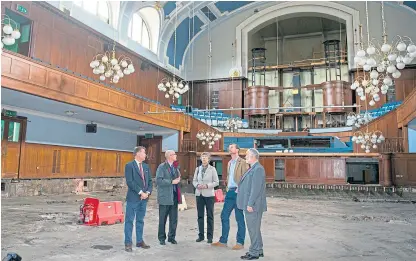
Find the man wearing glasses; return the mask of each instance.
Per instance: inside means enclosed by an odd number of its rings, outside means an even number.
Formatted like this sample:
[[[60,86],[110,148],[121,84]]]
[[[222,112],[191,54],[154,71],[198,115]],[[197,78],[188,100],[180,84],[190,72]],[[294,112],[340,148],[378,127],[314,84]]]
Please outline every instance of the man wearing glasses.
[[[169,218],[169,222],[168,243],[177,244],[175,238],[178,219],[178,206],[181,202],[181,197],[180,188],[178,184],[180,181],[180,173],[174,162],[178,159],[174,150],[166,150],[165,155],[166,161],[159,165],[156,172],[156,183],[158,187],[158,191],[157,198],[159,206],[159,219],[158,238],[161,245],[165,245],[166,236],[165,229],[168,216]]]

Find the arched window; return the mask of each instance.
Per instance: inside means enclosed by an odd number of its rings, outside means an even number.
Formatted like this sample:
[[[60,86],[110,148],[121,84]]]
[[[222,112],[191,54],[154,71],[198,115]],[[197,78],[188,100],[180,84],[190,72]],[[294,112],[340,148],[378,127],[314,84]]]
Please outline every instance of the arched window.
[[[74,5],[75,4],[81,7],[92,14],[97,16],[102,20],[108,24],[110,24],[110,14],[108,4],[106,1],[92,1],[88,0],[90,1],[74,1]]]
[[[129,37],[140,44],[144,47],[148,49],[150,49],[150,34],[149,29],[144,19],[141,17],[139,11],[138,13],[134,13],[132,19],[129,24],[128,33]]]
[[[155,8],[151,7],[145,7],[134,13],[130,21],[128,29],[128,34],[131,39],[139,43],[144,47],[149,49],[156,53],[157,51],[157,44],[159,36],[160,23],[160,19],[159,12]]]

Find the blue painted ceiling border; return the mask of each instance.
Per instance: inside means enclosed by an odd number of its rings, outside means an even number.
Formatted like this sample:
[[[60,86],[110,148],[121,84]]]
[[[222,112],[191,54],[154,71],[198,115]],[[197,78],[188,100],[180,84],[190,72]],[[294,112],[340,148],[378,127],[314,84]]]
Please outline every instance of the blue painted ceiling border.
[[[177,39],[176,40],[176,61],[175,58],[175,32],[173,32],[168,44],[167,51],[167,55],[169,59],[169,64],[177,68],[178,69],[182,62],[183,57],[186,49],[189,43],[189,38],[192,42],[192,39],[201,31],[201,27],[205,24],[196,16],[192,18],[188,17],[182,21],[179,25],[176,30]]]
[[[222,12],[220,13],[228,12],[226,11],[231,12],[244,6],[253,2],[255,1],[217,1],[215,4],[215,6]]]
[[[175,10],[176,6],[176,1],[168,1],[168,3],[167,1],[163,7],[164,15],[167,16],[174,10]]]

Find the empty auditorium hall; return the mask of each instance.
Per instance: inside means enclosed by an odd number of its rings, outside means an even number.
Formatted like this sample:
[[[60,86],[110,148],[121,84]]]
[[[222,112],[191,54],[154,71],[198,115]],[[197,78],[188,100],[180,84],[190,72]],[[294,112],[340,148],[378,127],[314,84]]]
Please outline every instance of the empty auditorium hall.
[[[186,260],[338,260],[343,261],[416,260],[416,29],[416,1],[83,1],[1,1],[1,259],[10,261],[95,260],[133,260],[137,259]]]

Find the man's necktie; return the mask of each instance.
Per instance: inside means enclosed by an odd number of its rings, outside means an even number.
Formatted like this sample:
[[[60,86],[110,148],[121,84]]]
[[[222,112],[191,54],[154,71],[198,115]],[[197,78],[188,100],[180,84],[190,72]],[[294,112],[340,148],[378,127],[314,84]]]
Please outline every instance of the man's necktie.
[[[146,186],[146,182],[144,176],[143,168],[142,167],[142,163],[138,164],[140,165],[140,174],[142,178],[144,185],[145,188]]]

